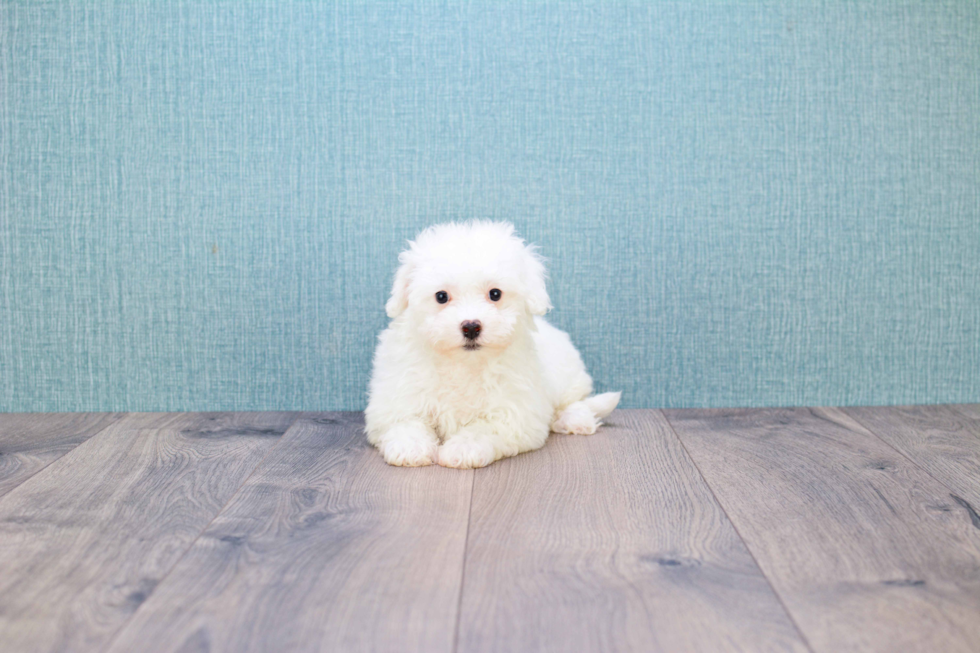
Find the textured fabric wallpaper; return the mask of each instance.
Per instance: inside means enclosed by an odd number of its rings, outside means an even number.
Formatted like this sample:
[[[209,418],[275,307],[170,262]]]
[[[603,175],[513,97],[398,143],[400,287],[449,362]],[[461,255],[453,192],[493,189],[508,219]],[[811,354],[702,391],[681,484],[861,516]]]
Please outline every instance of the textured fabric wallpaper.
[[[509,219],[551,259],[552,321],[572,334],[601,390],[621,389],[629,407],[980,402],[980,4],[972,0],[906,3],[396,2],[53,1],[0,3],[0,410],[362,409],[376,335],[387,323],[383,308],[399,249],[421,226],[472,217]]]

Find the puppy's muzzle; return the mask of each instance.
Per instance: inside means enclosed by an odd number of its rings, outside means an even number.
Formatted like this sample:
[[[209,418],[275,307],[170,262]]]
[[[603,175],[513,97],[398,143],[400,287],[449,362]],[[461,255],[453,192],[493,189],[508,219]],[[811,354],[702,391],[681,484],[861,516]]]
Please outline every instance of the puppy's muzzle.
[[[471,321],[465,321],[461,324],[461,328],[464,338],[469,341],[474,341],[479,337],[482,326],[481,322],[477,320],[473,320]]]

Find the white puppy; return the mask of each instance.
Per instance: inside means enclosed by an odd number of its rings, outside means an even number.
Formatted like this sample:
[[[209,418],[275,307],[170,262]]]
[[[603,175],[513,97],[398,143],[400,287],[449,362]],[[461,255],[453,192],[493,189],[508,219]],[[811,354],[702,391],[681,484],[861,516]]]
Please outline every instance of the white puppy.
[[[510,223],[475,222],[439,225],[424,230],[402,254],[386,311],[392,322],[379,337],[366,416],[366,435],[391,465],[417,466],[435,463],[448,467],[474,468],[543,446],[550,432],[591,435],[618,403],[620,392],[590,396],[593,383],[567,334],[548,324],[541,316],[551,308],[542,259],[514,233]]]

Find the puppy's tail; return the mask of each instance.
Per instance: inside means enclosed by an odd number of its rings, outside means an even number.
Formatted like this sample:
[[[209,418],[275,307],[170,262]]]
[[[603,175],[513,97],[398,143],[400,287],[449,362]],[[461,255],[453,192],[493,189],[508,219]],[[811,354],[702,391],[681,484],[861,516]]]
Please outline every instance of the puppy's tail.
[[[597,419],[601,420],[608,415],[615,409],[619,402],[621,397],[621,392],[609,392],[585,398],[583,402],[595,415]]]

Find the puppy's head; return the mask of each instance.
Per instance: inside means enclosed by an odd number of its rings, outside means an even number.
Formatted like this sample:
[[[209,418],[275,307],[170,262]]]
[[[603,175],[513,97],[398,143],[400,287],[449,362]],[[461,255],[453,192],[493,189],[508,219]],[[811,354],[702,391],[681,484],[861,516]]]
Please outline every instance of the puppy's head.
[[[400,267],[396,273],[391,296],[386,305],[387,314],[394,319],[402,315],[437,350],[476,350],[486,348],[503,349],[510,345],[519,328],[534,328],[531,316],[545,314],[551,307],[545,284],[545,271],[542,259],[514,233],[514,227],[508,223],[475,221],[462,224],[452,223],[430,227],[421,233],[399,257]]]

